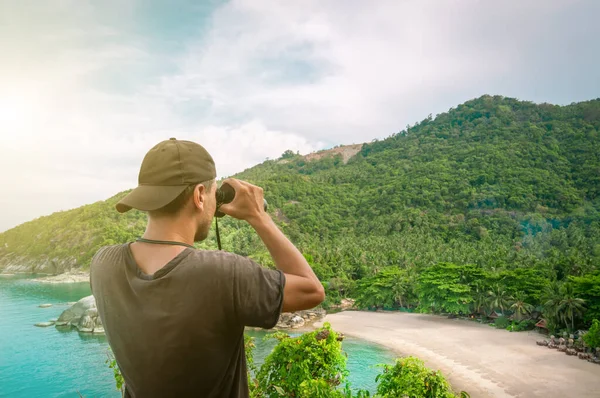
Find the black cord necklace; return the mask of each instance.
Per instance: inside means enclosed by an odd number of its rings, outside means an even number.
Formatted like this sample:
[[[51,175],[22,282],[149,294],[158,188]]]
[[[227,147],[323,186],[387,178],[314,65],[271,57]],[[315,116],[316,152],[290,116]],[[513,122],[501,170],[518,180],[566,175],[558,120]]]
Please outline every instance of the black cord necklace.
[[[135,240],[138,242],[153,244],[160,244],[178,246],[183,246],[195,249],[195,247],[194,246],[183,242],[173,241],[153,240],[140,237]]]

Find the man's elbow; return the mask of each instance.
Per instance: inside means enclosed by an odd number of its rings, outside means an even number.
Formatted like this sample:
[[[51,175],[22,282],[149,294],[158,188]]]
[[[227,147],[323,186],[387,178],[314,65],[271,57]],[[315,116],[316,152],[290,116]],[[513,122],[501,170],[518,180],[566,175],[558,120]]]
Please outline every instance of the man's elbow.
[[[316,307],[324,301],[326,297],[325,290],[322,284],[319,283],[316,287],[315,285],[315,290],[313,294],[311,295],[314,301],[314,303],[311,307]]]

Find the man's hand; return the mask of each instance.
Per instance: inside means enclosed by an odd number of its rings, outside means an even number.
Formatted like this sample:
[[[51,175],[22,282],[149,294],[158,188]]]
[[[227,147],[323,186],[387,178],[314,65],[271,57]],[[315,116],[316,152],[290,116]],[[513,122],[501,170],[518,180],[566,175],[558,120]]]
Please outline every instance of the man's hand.
[[[244,220],[252,224],[266,214],[264,211],[264,200],[263,189],[244,181],[230,178],[223,181],[223,184],[229,184],[235,191],[235,195],[234,199],[231,203],[220,205],[219,210],[228,215],[237,219]]]

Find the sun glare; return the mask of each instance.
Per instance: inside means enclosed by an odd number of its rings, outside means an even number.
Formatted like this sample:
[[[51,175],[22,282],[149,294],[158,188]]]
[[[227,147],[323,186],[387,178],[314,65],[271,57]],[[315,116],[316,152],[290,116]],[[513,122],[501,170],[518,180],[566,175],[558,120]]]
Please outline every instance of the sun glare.
[[[36,103],[30,99],[23,96],[15,95],[8,95],[6,96],[0,96],[0,133],[4,134],[9,133],[17,133],[22,129],[28,126],[36,107]]]

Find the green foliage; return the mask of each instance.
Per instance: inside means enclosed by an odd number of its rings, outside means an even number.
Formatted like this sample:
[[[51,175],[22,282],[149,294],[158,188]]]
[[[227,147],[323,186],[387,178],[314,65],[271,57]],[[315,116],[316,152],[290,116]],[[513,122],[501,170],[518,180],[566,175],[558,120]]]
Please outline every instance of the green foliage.
[[[496,284],[488,291],[489,300],[488,305],[491,310],[499,309],[501,313],[504,313],[507,308],[509,307],[509,303],[511,299],[504,285]]]
[[[589,324],[594,319],[600,319],[600,269],[598,271],[580,276],[571,276],[569,279],[572,284],[574,292],[577,296],[584,300],[586,309],[584,319]]]
[[[576,316],[581,315],[584,311],[584,300],[576,296],[572,283],[565,283],[560,290],[561,298],[557,310],[562,317],[567,327],[570,325],[570,330],[575,332],[575,327],[574,320]]]
[[[414,300],[413,286],[414,282],[407,271],[394,267],[388,267],[383,269],[373,276],[364,278],[358,282],[355,294],[356,299],[355,306],[359,308],[381,308],[390,309],[400,307],[410,306]]]
[[[536,322],[532,320],[524,320],[522,321],[513,321],[506,329],[514,332],[525,331],[534,329],[535,325]]]
[[[251,395],[255,392],[257,386],[253,375],[257,373],[258,370],[254,362],[254,349],[255,347],[254,338],[250,336],[245,334],[244,337],[244,347],[245,351],[247,368],[248,372],[248,384]]]
[[[600,322],[597,318],[592,321],[592,325],[587,333],[583,337],[584,341],[588,347],[595,348],[600,347]]]
[[[510,320],[507,317],[503,316],[499,316],[499,317],[495,319],[494,324],[495,327],[499,329],[507,329],[511,324]]]
[[[105,362],[109,368],[113,370],[113,376],[115,380],[116,389],[123,393],[124,391],[124,379],[119,368],[115,358],[110,349],[107,353],[107,359]]]
[[[300,384],[300,390],[298,396],[305,398],[351,398],[352,394],[348,387],[345,391],[342,391],[332,388],[325,380],[321,379],[311,380],[306,380]],[[280,391],[280,396],[287,396],[283,390]]]
[[[512,304],[510,307],[514,312],[515,319],[518,321],[522,320],[525,316],[529,315],[534,308],[534,306],[524,301],[526,300],[525,293],[521,291],[516,293]]]
[[[327,322],[323,327],[315,331],[293,338],[281,333],[275,335],[280,341],[271,353],[267,356],[256,377],[256,397],[304,396],[302,392],[317,392],[323,397],[333,397],[338,386],[346,384],[346,359],[341,350],[341,342],[337,340],[337,335]]]
[[[412,357],[408,357],[397,360],[395,365],[384,365],[383,373],[377,376],[378,385],[377,388],[377,396],[384,398],[408,397],[415,398],[453,398],[457,396],[453,393],[449,384],[440,372],[426,368],[420,359]]]
[[[470,310],[470,305],[473,301],[472,291],[476,281],[480,279],[482,275],[481,269],[474,265],[459,265],[451,263],[438,263],[421,271],[418,282],[418,293],[422,309],[431,310],[435,312],[443,312],[455,314],[462,313],[467,314]]]

